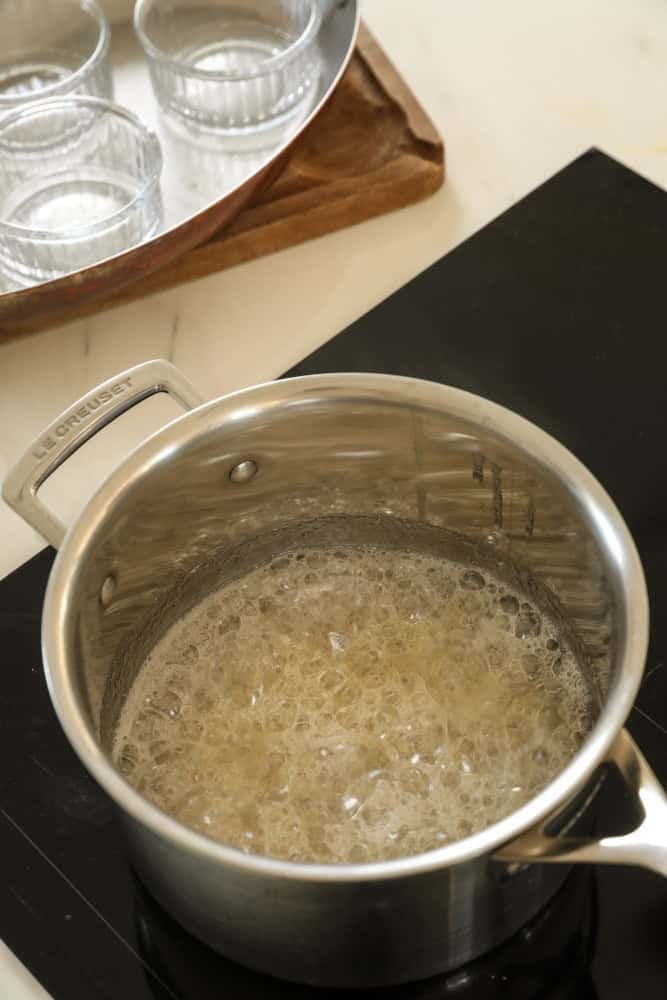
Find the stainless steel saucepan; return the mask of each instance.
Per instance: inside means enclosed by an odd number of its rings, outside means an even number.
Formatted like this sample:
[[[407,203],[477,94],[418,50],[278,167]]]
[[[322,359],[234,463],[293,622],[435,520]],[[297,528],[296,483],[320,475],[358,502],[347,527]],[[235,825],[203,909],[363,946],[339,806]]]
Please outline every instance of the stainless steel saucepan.
[[[3,484],[5,500],[59,550],[51,575],[43,612],[43,652],[47,681],[59,720],[80,759],[117,806],[134,865],[157,899],[189,930],[225,954],[251,967],[297,981],[346,987],[391,984],[432,975],[463,963],[509,937],[544,905],[574,862],[641,865],[667,876],[667,805],[665,794],[624,727],[642,676],[648,636],[647,598],[641,565],[630,535],[615,506],[592,475],[563,447],[528,421],[483,399],[446,386],[386,375],[332,374],[264,384],[204,404],[175,368],[159,360],[123,372],[80,399],[36,440]],[[508,817],[470,838],[415,857],[358,865],[304,864],[245,854],[185,828],[142,797],[116,772],[108,752],[117,711],[151,643],[179,611],[189,584],[213,556],[219,569],[244,540],[332,515],[371,520],[377,516],[465,536],[497,563],[544,590],[574,631],[600,697],[600,716],[580,752],[547,788]],[[190,411],[147,440],[110,475],[67,532],[39,500],[38,488],[80,445],[121,413],[157,391],[169,393]],[[622,837],[575,835],[593,817],[602,773],[613,765],[621,772],[642,816],[637,828]]]

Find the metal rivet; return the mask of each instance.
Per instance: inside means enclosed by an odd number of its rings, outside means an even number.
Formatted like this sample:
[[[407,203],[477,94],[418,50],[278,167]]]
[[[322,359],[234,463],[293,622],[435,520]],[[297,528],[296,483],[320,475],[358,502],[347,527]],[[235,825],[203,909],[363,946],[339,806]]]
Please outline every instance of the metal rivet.
[[[237,484],[243,484],[252,480],[257,473],[258,467],[255,461],[249,459],[241,462],[234,466],[229,473],[229,477],[231,481]]]
[[[112,575],[107,576],[102,585],[100,592],[100,602],[104,608],[109,606],[116,592],[117,585],[115,577]]]

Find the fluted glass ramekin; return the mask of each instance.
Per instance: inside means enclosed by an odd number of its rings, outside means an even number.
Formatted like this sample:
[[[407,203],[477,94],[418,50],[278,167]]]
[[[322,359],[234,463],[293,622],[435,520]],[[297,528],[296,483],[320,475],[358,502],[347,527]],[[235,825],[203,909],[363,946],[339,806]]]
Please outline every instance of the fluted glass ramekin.
[[[0,114],[33,101],[75,93],[111,98],[113,94],[111,71],[108,56],[111,31],[103,13],[95,0],[0,0]]]
[[[314,96],[321,66],[316,36],[321,22],[320,0],[138,0],[135,9],[134,26],[147,58],[156,99],[172,123],[192,132],[216,133],[228,140],[228,147],[274,143],[308,112]]]
[[[0,267],[9,283],[19,287],[60,277],[120,253],[153,234],[161,224],[160,176],[163,158],[157,137],[131,112],[106,100],[85,96],[71,96],[33,103],[0,117]]]

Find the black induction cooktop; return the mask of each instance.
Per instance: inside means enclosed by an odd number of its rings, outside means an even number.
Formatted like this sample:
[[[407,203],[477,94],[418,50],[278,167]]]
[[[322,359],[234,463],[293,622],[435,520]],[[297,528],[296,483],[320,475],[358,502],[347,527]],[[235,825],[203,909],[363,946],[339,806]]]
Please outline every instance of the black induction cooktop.
[[[667,349],[666,310],[667,198],[662,191],[599,152],[591,150],[296,367],[290,375],[343,370],[373,370],[434,379],[467,389],[509,406],[557,436],[587,464],[615,498],[637,539],[647,574],[653,615],[648,669],[629,727],[662,781],[667,784],[667,478],[665,455],[667,428]],[[56,1000],[142,1000],[289,997],[298,1000],[332,994],[267,979],[220,958],[183,932],[154,902],[131,873],[108,802],[71,752],[52,712],[41,671],[39,643],[40,608],[53,553],[47,549],[0,584],[0,648],[2,652],[2,699],[0,707],[0,849],[4,869],[0,899],[0,935]],[[390,990],[370,991],[391,997],[531,1000],[564,998],[661,1000],[667,994],[667,882],[639,869],[577,869],[548,907],[507,945],[449,976]],[[619,806],[611,790],[605,809],[610,821]]]

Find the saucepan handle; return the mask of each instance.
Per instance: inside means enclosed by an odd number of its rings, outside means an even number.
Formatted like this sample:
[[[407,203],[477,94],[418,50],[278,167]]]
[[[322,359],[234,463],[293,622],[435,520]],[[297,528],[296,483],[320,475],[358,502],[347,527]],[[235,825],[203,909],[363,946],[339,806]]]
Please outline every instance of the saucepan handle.
[[[571,836],[547,835],[542,826],[531,829],[495,853],[494,858],[505,862],[538,863],[567,863],[620,864],[641,866],[667,877],[667,797],[663,788],[629,733],[625,729],[620,732],[607,757],[608,762],[616,766],[638,806],[642,817],[635,829],[625,835],[599,838],[586,838]]]
[[[81,398],[59,416],[32,443],[22,457],[10,471],[3,482],[2,493],[5,502],[52,545],[58,549],[65,535],[65,527],[38,498],[38,491],[46,481],[67,459],[100,430],[136,404],[157,393],[167,393],[188,411],[201,404],[202,399],[179,371],[167,361],[157,359],[132,367],[101,384]]]

